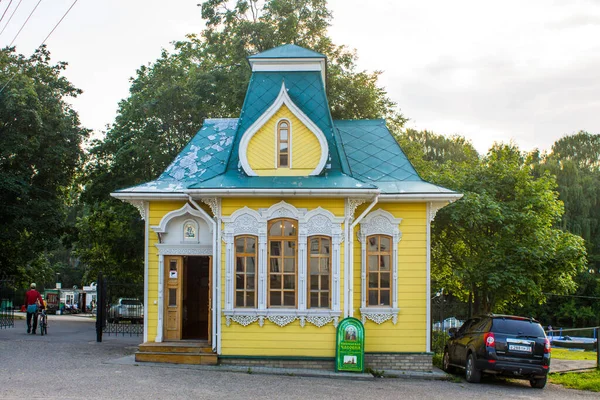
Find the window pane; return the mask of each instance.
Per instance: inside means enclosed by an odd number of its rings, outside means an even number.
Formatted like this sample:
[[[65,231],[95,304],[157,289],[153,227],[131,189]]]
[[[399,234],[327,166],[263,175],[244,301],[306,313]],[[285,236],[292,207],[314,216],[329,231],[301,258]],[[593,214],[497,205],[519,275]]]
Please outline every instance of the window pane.
[[[321,298],[320,306],[323,307],[329,307],[329,292],[321,292],[320,296]]]
[[[287,256],[295,256],[296,254],[296,245],[295,241],[285,241],[284,249],[284,255]]]
[[[236,294],[236,306],[239,307],[244,307],[244,292],[242,291],[237,291]]]
[[[377,243],[377,236],[371,236],[367,239],[368,245],[368,251],[376,251],[378,250]]]
[[[236,260],[236,272],[244,272],[244,261],[243,257],[237,257]]]
[[[271,275],[270,280],[270,288],[273,289],[281,289],[282,280],[280,275]]]
[[[330,253],[330,240],[327,238],[322,238],[321,241],[321,253],[325,255],[329,255]]]
[[[243,289],[244,287],[244,274],[236,274],[236,289]]]
[[[244,252],[244,238],[239,238],[235,240],[236,246],[236,252],[240,253]]]
[[[254,290],[255,286],[255,275],[253,274],[248,274],[246,278],[246,289],[249,290]]]
[[[380,293],[380,305],[385,306],[389,306],[390,304],[390,291],[388,290],[381,290]]]
[[[390,288],[390,274],[388,273],[382,273],[380,276],[380,280],[381,284],[380,287],[383,288]]]
[[[284,295],[284,305],[287,306],[295,306],[295,292],[285,292]]]
[[[296,224],[288,221],[285,221],[284,224],[284,236],[296,236]]]
[[[176,271],[177,269],[177,260],[172,260],[170,261],[169,270],[172,271]]]
[[[380,263],[380,267],[381,271],[389,271],[390,269],[390,257],[388,256],[380,256],[380,260],[379,258]]]
[[[318,290],[319,288],[319,276],[315,275],[312,275],[310,278],[310,289],[313,290]]]
[[[311,293],[310,296],[310,306],[311,308],[315,308],[318,307],[318,303],[319,293]]]
[[[322,275],[321,278],[321,290],[329,290],[329,276],[327,275]]]
[[[319,272],[319,259],[317,258],[311,258],[310,261],[310,274],[318,274]]]
[[[293,275],[288,275],[284,276],[284,289],[289,289],[294,290],[295,288],[295,276]]]
[[[371,271],[378,271],[378,257],[376,256],[368,256],[367,260],[368,266],[368,270]]]
[[[169,301],[168,306],[177,306],[177,289],[169,289]]]
[[[270,261],[270,272],[281,272],[280,264],[280,260],[275,258],[271,258]]]
[[[270,244],[270,255],[273,256],[277,256],[281,255],[281,242],[279,241],[271,241]]]
[[[295,259],[293,258],[288,258],[284,259],[284,272],[295,272]]]
[[[254,273],[255,271],[255,258],[253,257],[246,257],[246,272],[249,273]]]
[[[378,273],[369,273],[369,288],[378,288]]]
[[[286,121],[281,121],[279,127],[280,125],[280,128],[284,129],[288,128],[289,125],[288,124]]]
[[[255,295],[254,297],[254,292],[248,292],[246,295],[246,306],[249,307],[254,307],[255,305],[254,301]]]
[[[248,253],[254,253],[255,251],[256,239],[254,238],[247,238],[246,241],[245,252]]]
[[[378,304],[378,291],[376,290],[369,290],[368,295],[368,302],[370,306],[377,306]]]
[[[391,248],[390,242],[390,238],[389,237],[381,236],[380,239],[380,251],[385,252],[385,251],[389,251]]]
[[[286,129],[281,129],[280,132],[280,140],[283,141],[287,141],[288,137],[288,130]]]
[[[287,154],[288,150],[288,144],[284,142],[281,142],[280,145],[280,154]]]
[[[288,159],[287,155],[281,154],[280,155],[280,166],[287,166],[288,164]]]
[[[311,239],[310,242],[310,254],[319,254],[319,239]]]
[[[321,268],[320,270],[321,274],[329,274],[329,258],[322,258],[321,261]]]
[[[273,306],[280,306],[281,304],[281,293],[278,291],[271,291],[270,294],[270,305]]]

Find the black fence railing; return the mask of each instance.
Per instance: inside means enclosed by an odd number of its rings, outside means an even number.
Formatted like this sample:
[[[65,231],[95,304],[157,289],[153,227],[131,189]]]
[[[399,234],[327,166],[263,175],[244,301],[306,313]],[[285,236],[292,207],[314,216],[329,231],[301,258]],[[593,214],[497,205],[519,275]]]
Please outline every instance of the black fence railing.
[[[9,278],[5,278],[0,280],[0,329],[9,328],[14,327],[14,303],[15,291],[14,280]]]
[[[144,306],[143,302],[144,288],[142,283],[129,283],[117,282],[109,278],[105,278],[99,273],[97,290],[98,296],[98,303],[96,327],[97,335],[97,341],[101,343],[103,334],[110,335],[123,335],[136,336],[143,335],[144,331]]]

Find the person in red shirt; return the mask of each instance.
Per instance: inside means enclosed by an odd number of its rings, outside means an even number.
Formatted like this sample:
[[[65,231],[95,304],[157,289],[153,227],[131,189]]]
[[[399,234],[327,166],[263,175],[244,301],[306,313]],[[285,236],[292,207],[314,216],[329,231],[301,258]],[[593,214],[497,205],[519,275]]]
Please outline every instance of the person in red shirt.
[[[37,324],[37,311],[38,307],[44,308],[43,301],[41,294],[36,290],[36,284],[31,282],[30,290],[26,292],[25,297],[25,305],[27,309],[27,333],[36,334]],[[33,318],[33,331],[31,328],[31,324]]]

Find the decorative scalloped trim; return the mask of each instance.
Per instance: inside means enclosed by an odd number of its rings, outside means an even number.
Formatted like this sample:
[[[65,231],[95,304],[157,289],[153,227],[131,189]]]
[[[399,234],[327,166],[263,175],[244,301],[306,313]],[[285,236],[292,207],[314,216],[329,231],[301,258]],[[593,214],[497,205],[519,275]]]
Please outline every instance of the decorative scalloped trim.
[[[333,317],[325,316],[309,316],[307,317],[306,318],[306,322],[307,321],[314,325],[318,327],[321,327],[333,321],[334,319]]]
[[[361,310],[361,319],[364,325],[367,319],[380,325],[391,319],[394,325],[397,325],[397,320],[399,309],[390,309],[389,311],[381,310],[371,311],[365,310]]]
[[[233,321],[245,327],[259,320],[258,316],[240,315],[234,315],[230,316],[226,316],[226,325],[230,327],[230,321]]]
[[[281,327],[282,327],[291,323],[298,318],[296,316],[286,315],[270,315],[266,318],[273,323]]]

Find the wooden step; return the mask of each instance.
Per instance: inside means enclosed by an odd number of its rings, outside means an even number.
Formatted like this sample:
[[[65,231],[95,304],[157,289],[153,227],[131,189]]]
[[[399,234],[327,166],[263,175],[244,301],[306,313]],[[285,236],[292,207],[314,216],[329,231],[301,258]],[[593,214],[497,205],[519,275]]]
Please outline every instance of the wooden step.
[[[178,344],[164,342],[162,343],[145,343],[139,345],[139,352],[146,353],[151,353],[155,352],[164,353],[191,353],[195,354],[206,353],[212,353],[212,347],[206,344],[196,344],[192,343]]]
[[[192,353],[170,352],[135,352],[135,358],[136,362],[149,362],[162,363],[183,364],[206,365],[216,365],[218,360],[217,355],[213,353]]]

